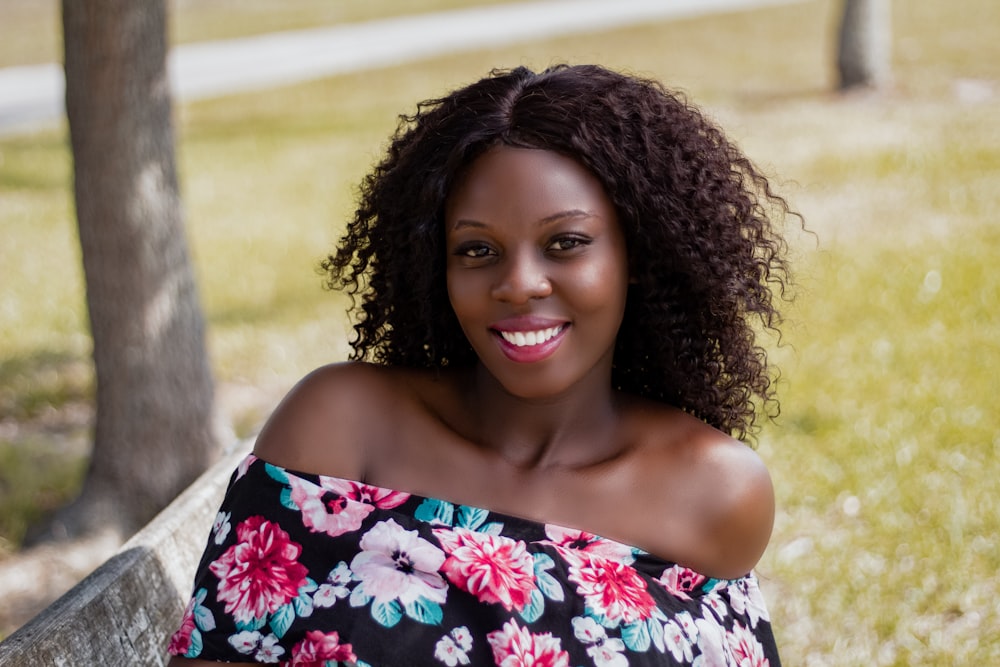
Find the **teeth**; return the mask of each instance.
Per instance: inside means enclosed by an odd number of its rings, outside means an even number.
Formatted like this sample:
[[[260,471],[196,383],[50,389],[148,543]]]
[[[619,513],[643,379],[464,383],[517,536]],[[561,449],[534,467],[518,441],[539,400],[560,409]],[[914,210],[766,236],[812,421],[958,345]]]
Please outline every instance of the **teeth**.
[[[518,347],[533,346],[541,344],[549,340],[561,331],[561,325],[542,330],[522,332],[520,331],[514,332],[500,331],[500,335],[509,343]]]

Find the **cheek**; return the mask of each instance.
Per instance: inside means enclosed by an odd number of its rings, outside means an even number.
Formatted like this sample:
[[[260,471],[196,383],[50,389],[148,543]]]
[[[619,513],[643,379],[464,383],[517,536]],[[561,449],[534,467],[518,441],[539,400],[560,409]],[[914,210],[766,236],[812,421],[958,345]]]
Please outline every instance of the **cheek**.
[[[447,291],[450,304],[455,314],[464,328],[465,324],[464,321],[471,313],[475,308],[476,301],[474,297],[476,290],[475,281],[470,279],[467,275],[457,278],[453,277],[451,273],[448,273],[446,281]]]
[[[617,257],[610,257],[605,261],[592,264],[578,273],[575,280],[581,300],[581,305],[585,304],[595,310],[623,306],[627,290],[629,277],[622,261]]]

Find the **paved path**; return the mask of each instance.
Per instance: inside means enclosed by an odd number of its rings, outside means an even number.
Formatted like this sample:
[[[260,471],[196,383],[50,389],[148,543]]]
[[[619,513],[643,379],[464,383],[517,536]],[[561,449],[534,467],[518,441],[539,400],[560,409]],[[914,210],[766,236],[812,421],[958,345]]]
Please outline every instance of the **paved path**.
[[[398,64],[416,59],[586,31],[610,29],[652,21],[775,4],[787,4],[799,0],[546,0],[402,17],[217,42],[181,45],[171,50],[169,67],[175,98],[184,101],[242,91],[263,89],[343,73]],[[50,64],[0,69],[0,135],[17,133],[54,124],[63,114],[64,79],[61,65]]]

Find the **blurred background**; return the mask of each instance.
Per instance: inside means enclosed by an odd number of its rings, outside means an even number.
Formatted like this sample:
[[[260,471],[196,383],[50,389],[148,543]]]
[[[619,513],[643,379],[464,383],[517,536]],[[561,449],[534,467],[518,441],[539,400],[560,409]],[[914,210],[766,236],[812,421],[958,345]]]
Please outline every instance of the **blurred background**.
[[[346,358],[345,300],[322,289],[316,267],[338,238],[352,211],[356,185],[382,152],[402,112],[499,67],[593,62],[655,78],[686,92],[726,129],[804,218],[810,234],[788,224],[797,285],[780,341],[768,342],[780,369],[781,416],[764,426],[757,445],[775,480],[779,508],[772,542],[758,569],[786,665],[923,665],[1000,664],[1000,496],[1000,219],[1000,4],[992,0],[898,0],[891,5],[891,81],[879,92],[837,93],[836,46],[841,0],[805,0],[517,43],[329,77],[272,89],[175,104],[176,146],[185,220],[207,331],[218,402],[238,437],[250,437],[293,382],[317,365]],[[93,372],[66,123],[0,137],[0,565],[14,561],[28,526],[78,493],[89,453],[93,415]],[[445,0],[372,0],[347,4],[325,0],[174,0],[168,3],[171,42],[178,45],[504,2]],[[0,68],[62,61],[59,5],[51,0],[0,0]],[[0,638],[24,621],[0,612]]]

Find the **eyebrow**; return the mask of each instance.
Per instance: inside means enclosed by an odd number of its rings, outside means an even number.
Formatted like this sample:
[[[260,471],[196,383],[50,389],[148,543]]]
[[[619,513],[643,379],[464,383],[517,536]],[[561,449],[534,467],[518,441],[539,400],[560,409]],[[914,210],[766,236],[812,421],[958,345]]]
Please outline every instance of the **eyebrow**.
[[[563,210],[540,219],[538,223],[542,226],[548,225],[561,220],[581,218],[589,218],[596,217],[596,213],[580,209]],[[465,227],[482,228],[488,227],[488,225],[480,221],[469,219],[458,219],[452,227],[452,230],[457,230]]]

